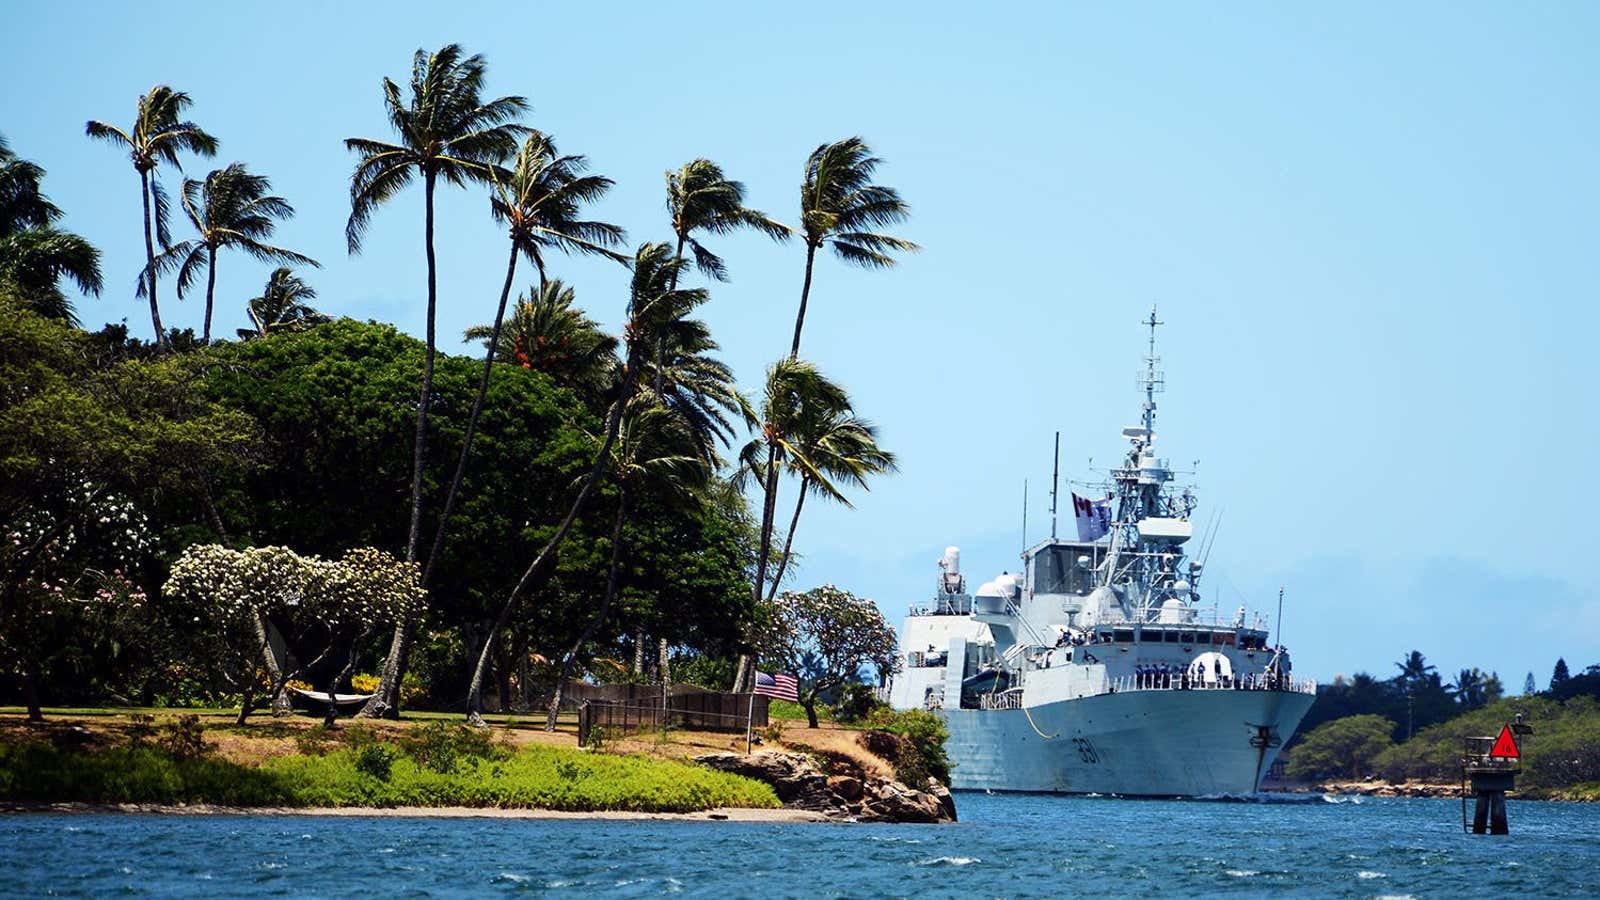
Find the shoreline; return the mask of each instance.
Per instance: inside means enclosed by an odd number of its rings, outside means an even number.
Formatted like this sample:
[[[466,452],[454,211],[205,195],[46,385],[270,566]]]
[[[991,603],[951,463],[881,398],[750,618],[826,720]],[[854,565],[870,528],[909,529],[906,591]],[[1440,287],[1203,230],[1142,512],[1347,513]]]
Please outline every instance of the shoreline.
[[[628,811],[624,810],[572,811],[528,808],[466,807],[297,807],[269,806],[261,807],[203,804],[92,803],[78,802],[46,803],[2,802],[0,806],[0,815],[30,813],[78,814],[83,813],[118,814],[277,816],[465,819],[470,818],[540,820],[681,821],[768,823],[840,823],[839,819],[804,810],[784,808],[720,808],[682,813]]]

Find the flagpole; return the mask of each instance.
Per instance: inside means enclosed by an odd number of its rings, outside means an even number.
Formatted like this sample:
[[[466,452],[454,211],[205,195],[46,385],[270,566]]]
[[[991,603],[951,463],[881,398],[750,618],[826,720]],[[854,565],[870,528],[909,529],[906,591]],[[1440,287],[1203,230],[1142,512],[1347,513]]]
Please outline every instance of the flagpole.
[[[755,693],[753,688],[748,696],[747,723],[747,745],[746,754],[750,755],[752,751],[752,733],[753,711],[753,705]]]

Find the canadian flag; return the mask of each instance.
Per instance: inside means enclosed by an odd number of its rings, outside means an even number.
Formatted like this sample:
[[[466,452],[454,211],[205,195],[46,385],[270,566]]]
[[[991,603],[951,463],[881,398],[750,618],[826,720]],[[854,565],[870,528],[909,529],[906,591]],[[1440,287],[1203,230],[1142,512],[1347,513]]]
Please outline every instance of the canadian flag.
[[[1073,492],[1072,497],[1076,524],[1080,541],[1095,541],[1109,532],[1111,521],[1111,497],[1097,501],[1081,497]]]

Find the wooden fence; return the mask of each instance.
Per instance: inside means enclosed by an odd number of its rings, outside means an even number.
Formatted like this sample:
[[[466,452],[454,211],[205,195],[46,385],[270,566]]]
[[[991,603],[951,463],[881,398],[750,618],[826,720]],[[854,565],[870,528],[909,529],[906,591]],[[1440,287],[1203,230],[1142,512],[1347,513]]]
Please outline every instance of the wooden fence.
[[[708,731],[743,732],[747,727],[760,728],[767,726],[770,698],[760,695],[711,691],[691,686],[672,687],[664,703],[660,687],[648,685],[605,685],[607,689],[634,688],[640,689],[627,696],[585,698],[579,703],[579,745],[588,745],[591,728],[599,726],[608,734],[613,734],[672,727]]]

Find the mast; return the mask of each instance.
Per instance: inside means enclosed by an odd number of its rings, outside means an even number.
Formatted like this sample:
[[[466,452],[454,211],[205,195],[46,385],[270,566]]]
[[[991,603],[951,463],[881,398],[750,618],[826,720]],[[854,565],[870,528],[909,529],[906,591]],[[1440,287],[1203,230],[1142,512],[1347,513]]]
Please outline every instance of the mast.
[[[1143,425],[1146,443],[1153,441],[1153,425],[1155,418],[1156,404],[1153,396],[1164,387],[1164,375],[1155,369],[1160,360],[1155,353],[1156,327],[1164,323],[1158,320],[1156,306],[1153,306],[1147,323],[1150,329],[1148,354],[1145,359],[1146,369],[1140,383],[1146,394],[1143,413]]]
[[[1057,501],[1059,466],[1059,431],[1055,431],[1055,437],[1051,497],[1051,538],[1053,542],[1057,537]]]

